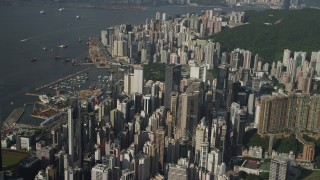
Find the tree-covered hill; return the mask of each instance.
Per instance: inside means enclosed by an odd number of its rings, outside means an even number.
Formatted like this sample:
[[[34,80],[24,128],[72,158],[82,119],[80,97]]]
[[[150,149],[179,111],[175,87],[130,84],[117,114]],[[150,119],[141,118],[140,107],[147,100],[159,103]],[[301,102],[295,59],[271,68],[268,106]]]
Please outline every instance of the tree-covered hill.
[[[284,49],[289,49],[292,51],[307,51],[309,57],[311,51],[320,51],[320,10],[312,9],[303,9],[299,10],[266,10],[261,12],[251,11],[246,11],[246,19],[248,24],[240,26],[234,28],[226,29],[212,37],[216,40],[221,43],[223,48],[229,50],[236,48],[243,48],[259,54],[265,62],[271,62],[277,60],[282,60],[283,52]]]

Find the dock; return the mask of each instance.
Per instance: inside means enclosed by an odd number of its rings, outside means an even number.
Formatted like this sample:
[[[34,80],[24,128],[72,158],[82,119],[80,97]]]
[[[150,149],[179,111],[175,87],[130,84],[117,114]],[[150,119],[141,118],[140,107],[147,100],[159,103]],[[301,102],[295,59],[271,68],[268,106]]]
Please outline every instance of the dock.
[[[19,109],[14,109],[7,119],[5,120],[4,125],[6,127],[7,127],[13,124],[17,123],[17,122],[20,118],[24,112],[24,109],[22,108],[17,108]]]

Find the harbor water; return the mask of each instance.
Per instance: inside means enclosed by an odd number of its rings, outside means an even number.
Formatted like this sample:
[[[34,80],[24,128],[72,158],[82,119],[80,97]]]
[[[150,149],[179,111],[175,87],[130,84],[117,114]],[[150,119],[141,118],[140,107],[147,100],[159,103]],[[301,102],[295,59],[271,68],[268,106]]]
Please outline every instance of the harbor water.
[[[190,12],[201,13],[202,10],[213,9],[213,7],[160,6],[148,7],[144,10],[125,10],[121,9],[117,10],[82,8],[73,8],[65,7],[65,11],[59,11],[61,5],[28,5],[0,6],[0,19],[1,25],[0,32],[1,36],[0,47],[1,51],[0,64],[0,106],[2,110],[2,119],[5,120],[14,109],[22,107],[26,103],[34,102],[34,97],[27,96],[24,94],[40,86],[72,74],[88,67],[89,66],[72,66],[71,63],[60,63],[64,59],[83,59],[88,53],[86,42],[90,36],[99,36],[101,30],[105,29],[114,25],[126,23],[133,24],[139,24],[144,23],[147,18],[154,18],[156,12],[166,12],[168,15],[183,14]],[[24,115],[18,123],[31,124],[40,124],[42,121]],[[89,73],[94,73],[98,76],[106,70],[93,70]],[[25,114],[30,114],[32,107],[28,106],[26,110]],[[59,55],[62,59],[58,61],[53,58]],[[64,44],[69,46],[66,48],[56,47]],[[30,62],[34,57],[38,61]],[[40,14],[40,11],[45,11],[45,14]],[[79,42],[80,37],[83,41]],[[226,9],[228,12],[232,9]]]

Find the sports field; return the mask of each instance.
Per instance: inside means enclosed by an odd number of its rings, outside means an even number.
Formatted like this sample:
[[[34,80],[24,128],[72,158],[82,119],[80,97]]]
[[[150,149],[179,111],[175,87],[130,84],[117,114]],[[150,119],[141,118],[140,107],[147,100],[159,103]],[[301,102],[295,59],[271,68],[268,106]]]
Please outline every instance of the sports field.
[[[18,163],[24,158],[27,156],[28,156],[28,154],[19,152],[10,151],[2,150],[3,167],[6,168],[8,168]]]
[[[300,175],[299,179],[310,180],[319,180],[320,178],[320,171],[316,170],[313,171],[309,170],[302,169],[301,173],[301,177]]]

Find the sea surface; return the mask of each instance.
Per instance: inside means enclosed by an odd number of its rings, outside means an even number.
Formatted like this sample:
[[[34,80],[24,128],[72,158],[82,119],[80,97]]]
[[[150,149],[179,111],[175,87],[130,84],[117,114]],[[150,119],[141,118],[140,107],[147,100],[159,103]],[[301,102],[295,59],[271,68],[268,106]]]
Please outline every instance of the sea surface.
[[[63,63],[55,61],[54,57],[58,55],[65,59],[81,58],[82,59],[86,56],[88,51],[86,43],[89,37],[100,35],[101,30],[119,24],[138,24],[145,23],[146,19],[154,18],[156,12],[165,13],[172,16],[176,14],[185,14],[190,12],[201,13],[202,10],[213,9],[213,7],[164,6],[157,6],[147,7],[146,10],[114,10],[83,8],[74,8],[66,7],[64,11],[60,13],[59,8],[64,5],[31,5],[0,6],[0,20],[1,24],[0,33],[1,37],[0,42],[0,107],[2,110],[2,120],[4,121],[15,108],[24,107],[24,103],[33,103],[34,97],[27,96],[24,94],[37,87],[81,70],[87,68],[87,66],[72,66],[71,63]],[[30,124],[38,124],[43,122],[25,115],[20,119],[19,123]],[[221,8],[226,11],[236,10],[245,10],[249,8],[240,8],[236,9],[226,8]],[[56,46],[62,44],[67,44],[69,48],[61,49]],[[29,60],[33,58],[37,58],[37,62],[33,63]],[[40,15],[40,10],[44,10],[46,14]],[[84,41],[81,43],[77,42],[80,37]],[[81,19],[75,19],[78,14]],[[44,52],[43,47],[49,49]]]

